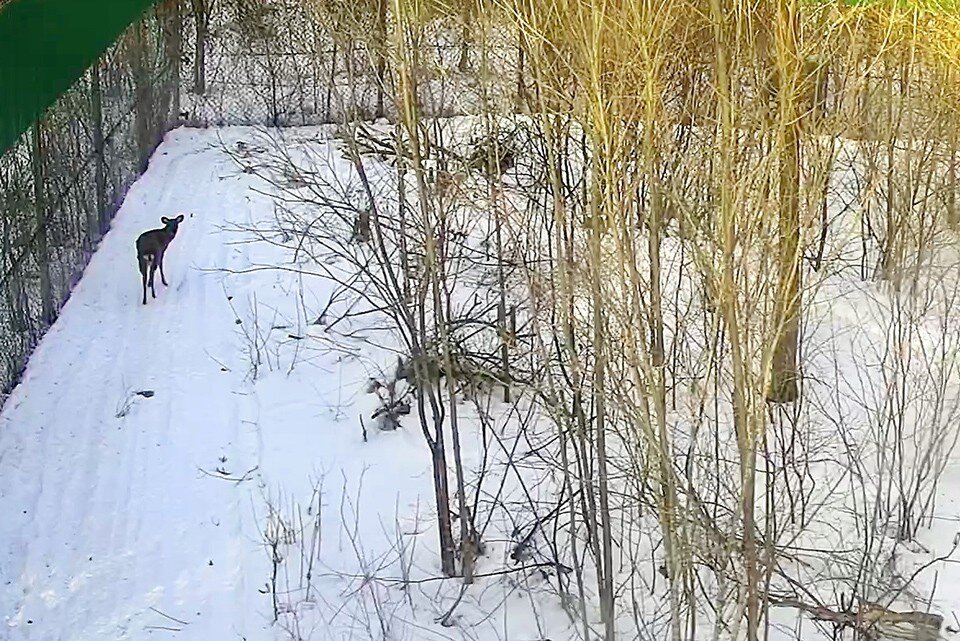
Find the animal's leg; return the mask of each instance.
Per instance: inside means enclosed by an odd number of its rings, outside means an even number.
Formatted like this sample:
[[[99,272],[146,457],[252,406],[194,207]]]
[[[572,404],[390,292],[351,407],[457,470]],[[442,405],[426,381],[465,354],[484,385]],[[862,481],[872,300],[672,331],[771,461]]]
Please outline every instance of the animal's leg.
[[[154,278],[157,267],[155,262],[151,262],[150,266],[149,283],[152,297],[156,298],[154,286]]]
[[[146,295],[148,275],[147,272],[147,267],[141,258],[140,263],[140,270],[142,277],[142,305],[147,303]]]
[[[164,273],[163,268],[163,260],[164,254],[160,253],[157,257],[157,263],[158,263],[161,276],[161,281],[164,286],[168,286]]]

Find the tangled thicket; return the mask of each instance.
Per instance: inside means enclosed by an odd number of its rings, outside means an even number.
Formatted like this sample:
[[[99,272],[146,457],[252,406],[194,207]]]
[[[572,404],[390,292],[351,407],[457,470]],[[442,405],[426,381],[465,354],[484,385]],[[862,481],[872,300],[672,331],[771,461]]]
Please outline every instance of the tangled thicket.
[[[499,300],[489,310],[502,349],[498,381],[524,379],[523,392],[549,411],[554,427],[544,459],[559,492],[557,564],[576,570],[568,588],[588,639],[595,605],[607,640],[623,625],[688,638],[704,623],[759,639],[773,605],[800,609],[837,630],[865,634],[901,604],[907,588],[884,572],[901,544],[914,539],[935,506],[936,482],[955,441],[956,341],[949,321],[957,266],[949,259],[956,228],[957,89],[960,13],[939,5],[766,2],[753,3],[611,0],[338,3],[312,0],[313,13],[343,47],[366,53],[352,74],[376,79],[378,114],[388,115],[397,132],[380,143],[394,152],[400,183],[415,190],[400,232],[382,204],[361,211],[381,263],[400,290],[394,298],[412,356],[451,366],[464,347],[453,329],[462,323],[448,293],[457,273],[453,234],[462,208],[483,209],[489,218]],[[444,431],[451,427],[459,497],[467,485],[457,452],[457,395],[436,381],[430,403],[453,408],[426,430],[438,469],[447,469]],[[461,539],[457,545],[448,517],[440,526],[444,572],[471,578],[476,516],[460,503]],[[866,296],[882,337],[844,334],[852,327],[830,324],[824,312],[830,296]],[[450,152],[456,135],[431,117],[467,113],[486,142],[469,155]],[[348,117],[343,136],[360,171],[363,129]],[[388,245],[416,258],[417,268],[399,260],[394,275]],[[639,606],[633,594],[642,588],[657,596],[652,610]],[[450,87],[466,88],[473,101],[449,104]],[[366,113],[353,96],[341,95],[346,114]],[[437,500],[449,502],[446,481],[437,480]],[[509,323],[508,307],[519,311],[520,329]],[[668,613],[652,625],[649,612]]]

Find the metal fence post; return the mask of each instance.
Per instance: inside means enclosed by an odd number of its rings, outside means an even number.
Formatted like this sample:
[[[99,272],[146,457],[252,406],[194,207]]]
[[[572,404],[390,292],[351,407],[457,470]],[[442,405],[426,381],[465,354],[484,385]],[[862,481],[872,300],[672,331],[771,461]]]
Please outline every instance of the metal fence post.
[[[170,16],[167,23],[169,28],[169,63],[172,67],[171,81],[173,85],[172,104],[172,118],[168,126],[174,126],[177,122],[182,111],[181,102],[181,66],[183,42],[182,28],[183,29],[181,6],[180,0],[170,0]]]
[[[32,129],[32,164],[36,221],[36,234],[33,240],[40,280],[41,312],[42,320],[45,325],[52,324],[55,318],[50,273],[50,261],[47,237],[48,210],[43,187],[44,183],[42,131],[41,121],[37,121]]]
[[[150,121],[152,106],[150,81],[147,77],[144,48],[144,21],[140,20],[133,28],[133,49],[132,64],[133,68],[135,101],[134,110],[136,139],[138,147],[138,173],[142,173],[146,169],[151,149]]]
[[[107,208],[105,146],[102,108],[101,63],[98,59],[91,68],[91,92],[92,138],[94,155],[96,220],[91,223],[87,237],[92,237],[95,232],[97,236],[91,240],[98,240],[106,231],[109,222]]]

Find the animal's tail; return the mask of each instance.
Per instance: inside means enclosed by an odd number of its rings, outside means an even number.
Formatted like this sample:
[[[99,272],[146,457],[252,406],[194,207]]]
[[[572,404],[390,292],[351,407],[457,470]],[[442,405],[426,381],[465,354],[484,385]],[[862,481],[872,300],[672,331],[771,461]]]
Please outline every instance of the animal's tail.
[[[155,252],[138,253],[138,262],[140,270],[144,275],[148,273],[151,268],[155,264],[156,256]]]

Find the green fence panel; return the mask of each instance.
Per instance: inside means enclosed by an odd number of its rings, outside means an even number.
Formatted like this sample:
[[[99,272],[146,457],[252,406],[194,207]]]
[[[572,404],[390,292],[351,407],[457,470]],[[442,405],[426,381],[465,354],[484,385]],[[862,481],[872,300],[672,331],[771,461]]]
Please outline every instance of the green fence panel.
[[[14,0],[0,8],[0,154],[10,148],[27,129],[63,94],[74,85],[83,74],[116,40],[123,31],[157,0]]]

